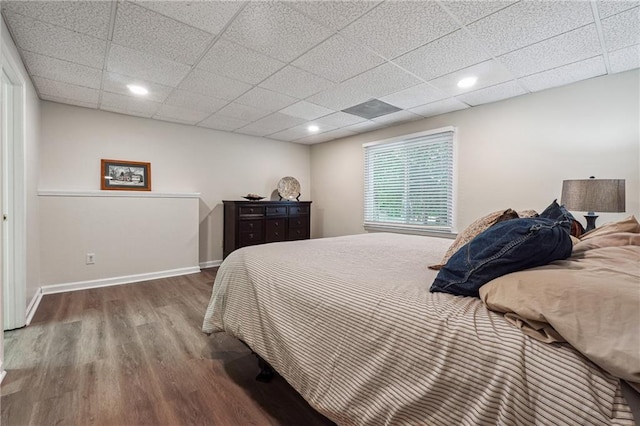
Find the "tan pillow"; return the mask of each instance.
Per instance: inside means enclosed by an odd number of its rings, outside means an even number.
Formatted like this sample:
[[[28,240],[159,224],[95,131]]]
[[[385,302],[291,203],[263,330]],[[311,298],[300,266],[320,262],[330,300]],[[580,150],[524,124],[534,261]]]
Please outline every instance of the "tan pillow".
[[[478,235],[493,225],[502,221],[511,219],[518,218],[518,213],[511,209],[507,209],[491,213],[475,221],[470,225],[461,233],[456,238],[445,254],[440,264],[432,265],[428,267],[431,269],[439,270],[446,264],[450,257],[458,251],[462,247]]]
[[[521,210],[523,211],[518,211],[517,213],[520,218],[528,218],[533,217],[537,217],[540,215],[534,210]]]
[[[640,224],[633,215],[619,221],[607,223],[584,234],[579,237],[582,241],[599,236],[622,232],[640,233]]]
[[[615,233],[594,236],[585,240],[578,240],[578,243],[573,246],[572,256],[577,253],[588,250],[606,247],[611,247],[633,245],[640,246],[640,233],[628,232],[621,232]]]

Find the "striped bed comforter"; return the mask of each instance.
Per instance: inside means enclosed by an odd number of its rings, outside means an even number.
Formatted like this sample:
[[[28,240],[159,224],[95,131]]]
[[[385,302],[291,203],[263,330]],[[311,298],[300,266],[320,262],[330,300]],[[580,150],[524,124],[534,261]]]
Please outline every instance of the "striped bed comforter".
[[[622,395],[618,379],[602,371],[567,344],[546,344],[530,338],[511,325],[499,314],[488,311],[479,299],[428,292],[436,272],[426,267],[438,262],[452,240],[382,233],[252,246],[235,251],[223,263],[218,272],[203,326],[206,333],[225,331],[242,340],[267,361],[318,411],[341,425],[633,425],[632,413]]]

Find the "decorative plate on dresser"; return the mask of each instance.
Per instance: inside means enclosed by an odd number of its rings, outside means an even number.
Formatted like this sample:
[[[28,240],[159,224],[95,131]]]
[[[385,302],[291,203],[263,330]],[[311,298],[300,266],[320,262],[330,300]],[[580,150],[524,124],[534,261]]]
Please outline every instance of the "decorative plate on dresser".
[[[289,176],[281,178],[277,186],[278,193],[281,199],[286,200],[298,200],[300,196],[300,183],[296,178]]]

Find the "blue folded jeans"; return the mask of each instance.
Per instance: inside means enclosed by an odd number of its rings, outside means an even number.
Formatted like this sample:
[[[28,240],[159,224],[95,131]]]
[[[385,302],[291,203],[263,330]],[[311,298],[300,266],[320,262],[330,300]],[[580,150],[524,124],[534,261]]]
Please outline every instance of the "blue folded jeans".
[[[445,266],[441,268],[430,289],[431,292],[443,292],[458,295],[479,297],[479,287],[493,279],[509,273],[547,264],[553,261],[567,258],[571,255],[572,245],[570,234],[571,220],[563,215],[557,220],[541,217],[512,219],[492,226],[474,238],[451,257]]]

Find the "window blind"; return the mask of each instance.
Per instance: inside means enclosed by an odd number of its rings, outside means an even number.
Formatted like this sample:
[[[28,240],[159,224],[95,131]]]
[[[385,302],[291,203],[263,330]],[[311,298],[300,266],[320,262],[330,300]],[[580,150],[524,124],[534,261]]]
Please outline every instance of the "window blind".
[[[364,222],[365,228],[400,228],[417,230],[451,231],[453,218],[453,128],[450,130],[422,135],[409,135],[401,140],[365,146],[365,155]]]

